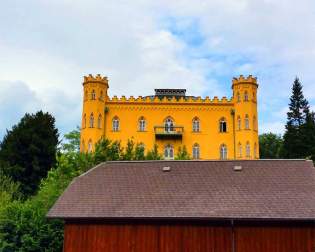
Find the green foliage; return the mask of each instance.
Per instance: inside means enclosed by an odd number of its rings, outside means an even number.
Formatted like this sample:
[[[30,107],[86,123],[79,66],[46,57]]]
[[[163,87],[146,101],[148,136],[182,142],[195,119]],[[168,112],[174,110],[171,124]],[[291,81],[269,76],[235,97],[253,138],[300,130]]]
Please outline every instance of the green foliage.
[[[26,200],[27,201],[16,200],[9,202],[1,209],[0,214],[0,251],[61,251],[63,239],[63,222],[59,220],[49,220],[45,217],[48,211],[57,199],[73,179],[95,165],[92,154],[84,154],[75,152],[61,153],[57,158],[57,167],[49,171],[47,178],[43,179],[40,185],[40,188],[37,195]]]
[[[8,131],[0,145],[0,159],[3,164],[1,168],[5,175],[10,176],[15,182],[19,182],[21,191],[26,196],[31,195],[35,193],[42,178],[46,177],[49,169],[54,166],[56,159],[56,155],[58,140],[58,131],[55,127],[55,119],[50,114],[40,111],[35,114],[26,114],[17,125],[13,126],[12,130]]]
[[[175,158],[175,160],[189,160],[191,159],[189,153],[188,154],[185,144],[183,147],[179,147],[178,150],[177,154]]]
[[[138,143],[135,148],[134,159],[137,160],[144,160],[146,159],[145,154],[145,149],[143,144],[142,143]]]
[[[148,151],[146,157],[147,160],[159,160],[163,159],[161,155],[159,154],[158,150],[158,146],[155,144],[152,150]]]
[[[159,160],[163,157],[159,154],[157,145],[145,155],[143,143],[139,143],[135,144],[132,140],[128,141],[125,149],[121,147],[120,141],[111,141],[107,139],[102,139],[96,144],[94,153],[79,153],[79,133],[76,129],[65,136],[67,143],[62,145],[62,151],[56,155],[56,161],[55,165],[41,181],[37,194],[23,201],[19,196],[19,191],[20,185],[4,174],[0,172],[0,251],[62,251],[63,237],[63,221],[59,220],[50,220],[45,217],[51,207],[73,179],[101,162],[115,160]],[[186,148],[180,150],[178,158],[187,159],[188,155]]]
[[[113,141],[113,142],[108,139],[100,139],[95,146],[95,151],[93,154],[94,163],[98,164],[99,163],[109,161],[115,161],[123,159],[124,155],[122,146],[121,145],[120,141]]]
[[[0,214],[1,216],[1,211],[7,204],[16,199],[19,199],[21,195],[20,194],[19,187],[20,187],[19,183],[15,183],[11,178],[3,174],[3,173],[0,169]]]
[[[135,145],[133,141],[133,140],[128,139],[126,148],[124,154],[122,155],[122,159],[125,160],[134,160],[135,158],[135,153],[134,149]]]
[[[62,150],[65,152],[79,152],[80,150],[80,129],[78,126],[76,129],[64,135],[64,139],[67,141],[62,144]]]
[[[275,159],[282,158],[281,153],[283,142],[282,136],[271,133],[266,133],[259,136],[260,156],[261,159]]]
[[[315,150],[314,151],[315,141],[315,124],[314,113],[310,111],[309,107],[308,102],[304,97],[301,84],[298,78],[296,78],[293,84],[292,90],[292,94],[290,98],[289,111],[287,114],[287,119],[286,130],[283,139],[284,139],[283,144],[282,153],[285,158],[303,158],[310,157],[314,156]]]

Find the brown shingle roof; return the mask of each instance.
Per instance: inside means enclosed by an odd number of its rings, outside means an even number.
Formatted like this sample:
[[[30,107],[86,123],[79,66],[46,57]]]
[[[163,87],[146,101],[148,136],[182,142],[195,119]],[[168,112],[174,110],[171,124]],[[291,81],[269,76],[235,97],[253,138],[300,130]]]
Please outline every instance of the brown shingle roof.
[[[315,171],[312,162],[303,160],[257,160],[253,161],[181,161],[113,162],[105,163],[100,165],[74,180],[50,210],[47,216],[51,218],[187,218],[224,219],[306,219],[315,220]],[[232,170],[236,164],[242,166],[242,171]],[[169,166],[172,170],[168,172],[162,171],[163,166]]]

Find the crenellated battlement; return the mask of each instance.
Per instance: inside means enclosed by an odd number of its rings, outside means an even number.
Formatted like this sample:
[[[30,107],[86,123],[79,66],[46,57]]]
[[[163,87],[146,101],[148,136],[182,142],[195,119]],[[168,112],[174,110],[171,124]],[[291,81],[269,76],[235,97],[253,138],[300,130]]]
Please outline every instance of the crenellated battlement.
[[[117,97],[119,96],[114,96],[112,97],[107,99],[106,102],[109,103],[131,103],[140,104],[138,103],[145,104],[161,104],[165,103],[170,104],[170,103],[175,104],[233,104],[233,99],[231,98],[229,99],[225,96],[220,99],[216,96],[215,96],[211,100],[208,95],[205,98],[188,96],[184,97],[184,96],[177,98],[175,96],[171,97],[163,97],[162,99],[157,96],[147,96],[145,97],[139,96],[135,98],[134,96],[127,97],[125,96]]]
[[[233,78],[232,83],[234,85],[247,83],[245,84],[254,84],[258,86],[257,82],[257,78],[252,76],[252,75],[247,76],[249,77],[245,77],[242,75],[241,74],[238,78],[236,77]]]
[[[99,74],[98,73],[95,77],[91,74],[87,75],[89,76],[84,76],[84,80],[83,85],[87,83],[103,83],[107,85],[108,87],[108,78],[105,76],[103,77]]]

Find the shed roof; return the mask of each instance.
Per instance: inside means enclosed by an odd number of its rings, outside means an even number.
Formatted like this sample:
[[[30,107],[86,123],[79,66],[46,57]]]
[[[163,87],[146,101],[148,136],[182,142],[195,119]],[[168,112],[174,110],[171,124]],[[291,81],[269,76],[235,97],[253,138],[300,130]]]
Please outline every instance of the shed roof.
[[[124,219],[128,218],[151,219],[233,219],[237,220],[246,219],[302,220],[315,220],[315,170],[312,162],[303,160],[249,160],[247,161],[158,161],[128,162],[109,162],[101,164],[77,178],[72,182],[48,213],[48,218],[61,218],[66,219],[83,218]],[[163,171],[163,167],[170,167],[169,171]],[[241,170],[233,168],[241,165]]]

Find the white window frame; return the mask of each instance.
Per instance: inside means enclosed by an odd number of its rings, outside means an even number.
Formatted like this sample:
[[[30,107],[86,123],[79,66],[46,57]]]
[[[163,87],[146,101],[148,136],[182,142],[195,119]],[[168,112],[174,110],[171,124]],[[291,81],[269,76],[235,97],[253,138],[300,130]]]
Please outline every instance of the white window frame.
[[[194,118],[193,121],[193,132],[200,132],[200,120],[198,118]]]
[[[114,119],[113,117],[112,124],[112,131],[116,132],[119,131],[120,127],[120,123],[119,118],[115,117]]]
[[[227,153],[228,149],[227,151],[227,146],[224,144],[223,143],[220,147],[220,159],[223,160],[227,160],[227,156],[228,152]]]
[[[140,118],[139,121],[139,131],[143,131],[142,132],[146,130],[146,120],[144,118]]]
[[[167,159],[174,159],[174,149],[173,145],[169,144],[165,146],[164,151],[164,158]]]
[[[199,144],[194,144],[192,154],[193,152],[193,159],[200,159],[200,148]]]

